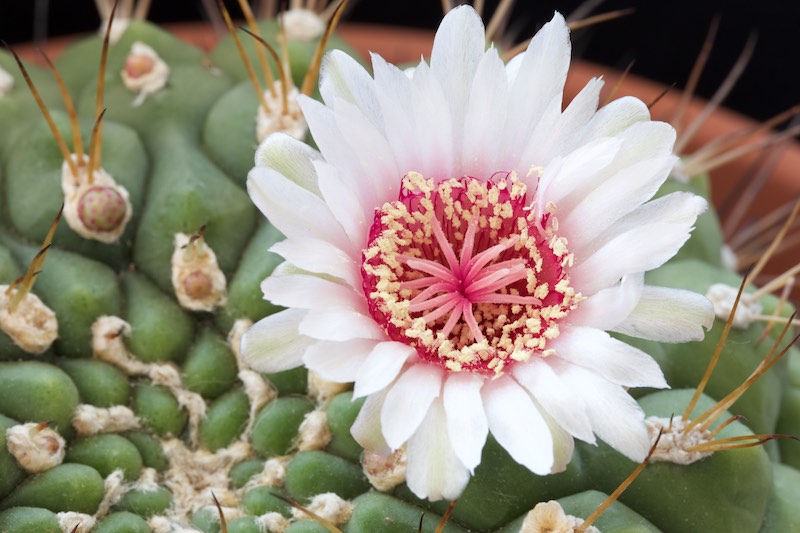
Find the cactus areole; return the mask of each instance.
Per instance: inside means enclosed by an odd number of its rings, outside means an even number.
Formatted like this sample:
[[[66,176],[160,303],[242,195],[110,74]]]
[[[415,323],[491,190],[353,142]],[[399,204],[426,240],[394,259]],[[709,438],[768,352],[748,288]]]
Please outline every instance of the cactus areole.
[[[324,104],[300,95],[299,103],[320,153],[281,133],[262,142],[247,183],[252,200],[287,239],[271,249],[287,261],[261,284],[267,299],[288,309],[257,322],[242,339],[243,356],[256,370],[273,372],[302,365],[330,381],[354,382],[354,397],[367,399],[350,432],[367,451],[383,455],[405,448],[407,485],[417,496],[433,500],[458,497],[476,467],[489,432],[514,460],[540,475],[563,471],[571,458],[575,438],[595,444],[597,436],[630,458],[641,462],[650,446],[643,414],[625,387],[667,387],[660,369],[649,355],[606,334],[611,330],[651,340],[677,342],[701,338],[714,319],[709,301],[693,292],[644,285],[643,274],[663,264],[680,249],[707,203],[700,197],[681,192],[650,200],[673,168],[675,131],[668,124],[650,121],[648,108],[636,98],[622,98],[597,110],[601,81],[593,79],[563,112],[561,99],[570,57],[569,29],[559,14],[534,37],[527,51],[505,66],[493,46],[486,50],[483,24],[473,9],[464,5],[448,12],[437,33],[431,57],[408,74],[373,55],[374,78],[342,52],[328,54],[319,84]]]

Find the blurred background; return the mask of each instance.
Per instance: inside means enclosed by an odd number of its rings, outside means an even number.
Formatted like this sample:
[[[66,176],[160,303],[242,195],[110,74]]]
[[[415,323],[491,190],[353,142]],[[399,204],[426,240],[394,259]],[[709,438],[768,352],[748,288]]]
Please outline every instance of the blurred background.
[[[595,2],[593,14],[633,7],[635,12],[622,18],[574,32],[574,56],[623,69],[634,60],[632,71],[643,76],[680,87],[684,85],[714,17],[720,17],[719,30],[709,62],[698,87],[698,94],[709,97],[719,85],[733,65],[751,34],[756,34],[757,42],[750,64],[724,104],[756,119],[763,120],[800,102],[800,41],[800,2],[792,0],[719,0],[608,0]],[[93,0],[0,0],[0,38],[10,43],[45,40],[60,35],[95,31],[101,23]],[[442,15],[442,0],[352,0],[346,21],[435,29]],[[586,2],[582,0],[518,0],[513,9],[506,34],[518,41],[529,37],[557,10],[567,15]],[[160,23],[209,20],[204,5],[214,5],[202,0],[153,0],[148,19]],[[224,0],[234,17],[241,13],[235,0]],[[492,13],[499,0],[485,0],[486,12]]]

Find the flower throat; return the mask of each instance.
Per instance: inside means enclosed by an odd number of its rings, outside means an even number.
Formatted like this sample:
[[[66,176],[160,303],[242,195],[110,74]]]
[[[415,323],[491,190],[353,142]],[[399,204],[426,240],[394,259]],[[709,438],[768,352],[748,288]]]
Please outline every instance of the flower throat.
[[[533,355],[546,356],[553,352],[546,344],[559,335],[559,323],[580,299],[569,284],[568,269],[572,262],[565,238],[556,236],[557,222],[552,212],[538,214],[531,211],[526,187],[514,173],[496,174],[488,180],[465,177],[448,179],[438,183],[412,172],[403,178],[398,200],[386,203],[376,211],[367,246],[362,255],[362,279],[371,314],[391,339],[414,346],[421,358],[454,371],[467,371],[499,375],[516,361],[524,361]]]

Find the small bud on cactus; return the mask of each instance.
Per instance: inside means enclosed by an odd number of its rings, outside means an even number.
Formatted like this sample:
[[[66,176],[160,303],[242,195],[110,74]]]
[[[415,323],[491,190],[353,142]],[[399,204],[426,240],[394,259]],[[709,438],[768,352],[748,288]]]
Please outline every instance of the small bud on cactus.
[[[65,201],[64,216],[71,229],[83,237],[106,243],[113,243],[119,239],[132,215],[132,211],[128,191],[116,182],[112,176],[102,168],[94,169],[90,180],[88,167],[91,163],[85,159],[80,163],[74,155],[72,159],[79,164],[77,176],[73,174],[69,165],[65,162],[62,168],[62,189]]]
[[[161,90],[166,84],[170,75],[170,70],[167,64],[163,61],[152,47],[138,41],[132,44],[131,50],[126,59],[121,75],[125,87],[132,92],[138,93],[138,97],[133,102],[134,106],[141,105],[148,96]]]
[[[203,229],[196,234],[191,236],[181,233],[175,234],[175,247],[172,259],[172,281],[178,301],[184,308],[196,311],[210,311],[219,306],[225,304],[227,298],[225,277],[218,265],[215,253],[208,245],[203,238]]]
[[[120,193],[112,187],[102,186],[91,186],[85,190],[79,199],[77,209],[79,218],[86,228],[95,232],[110,232],[119,227],[124,221],[127,211],[124,199]]]

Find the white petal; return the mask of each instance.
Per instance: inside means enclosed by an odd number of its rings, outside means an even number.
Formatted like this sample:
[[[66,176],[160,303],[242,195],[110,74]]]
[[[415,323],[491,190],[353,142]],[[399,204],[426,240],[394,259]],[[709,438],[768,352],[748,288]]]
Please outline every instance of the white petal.
[[[603,331],[597,329],[581,327],[571,327],[559,336],[551,345],[556,351],[556,357],[588,369],[614,384],[630,387],[646,387],[667,388],[662,372],[655,360],[643,351],[611,337]]]
[[[310,238],[305,239],[288,239],[274,244],[269,250],[279,255],[297,267],[308,272],[327,275],[341,279],[349,284],[354,290],[361,290],[362,282],[359,263],[341,249],[326,241]]]
[[[636,337],[662,342],[678,342],[699,341],[703,339],[705,330],[710,329],[713,324],[715,315],[712,305],[705,296],[686,290],[652,286],[645,286],[640,300],[630,315],[620,324],[613,328],[617,332]]]
[[[500,377],[485,384],[483,388],[484,403],[491,433],[513,459],[535,473],[541,475],[549,474],[554,466],[554,454],[553,441],[548,426],[527,392],[510,377]]]
[[[380,107],[376,98],[373,79],[365,69],[354,59],[340,50],[331,50],[324,57],[320,72],[320,93],[326,104],[331,107],[335,107],[334,102],[339,99],[344,100],[358,107],[374,126],[378,127],[382,126]]]
[[[453,120],[452,124],[454,137],[463,130],[465,113],[470,96],[469,92],[479,63],[484,53],[485,44],[484,29],[481,19],[473,9],[467,6],[460,6],[448,11],[436,33],[430,60],[430,70],[447,96],[447,100]]]
[[[622,387],[609,382],[590,371],[572,364],[561,376],[572,392],[583,397],[595,433],[604,441],[627,457],[636,462],[642,462],[649,451],[650,442],[644,422],[644,414],[637,402],[627,394]]]
[[[573,456],[575,444],[572,435],[566,431],[545,411],[541,408],[534,397],[534,403],[542,415],[550,431],[553,440],[554,456],[554,463],[551,472],[553,474],[565,471]]]
[[[410,110],[414,124],[413,137],[416,144],[415,167],[408,170],[415,170],[427,177],[453,177],[455,162],[460,158],[461,146],[454,143],[453,119],[448,104],[448,98],[438,80],[431,72],[427,64],[421,62],[414,72],[411,91],[412,106]]]
[[[471,373],[462,372],[451,374],[445,383],[443,391],[443,403],[447,416],[447,429],[455,454],[471,473],[481,460],[481,454],[488,432],[488,424],[484,409],[480,391],[484,381],[484,377]]]
[[[371,124],[358,108],[345,102],[339,102],[336,108],[335,118],[337,127],[346,141],[357,161],[360,174],[355,182],[360,188],[370,190],[371,203],[364,204],[371,210],[367,213],[370,223],[373,208],[387,201],[396,200],[399,187],[400,179],[407,169],[398,168],[393,148],[379,129]]]
[[[328,207],[319,196],[296,184],[274,170],[256,167],[248,175],[247,186],[250,197],[256,205],[275,227],[289,239],[313,238],[327,241],[344,250],[350,251],[352,247],[344,232]]]
[[[514,365],[511,370],[514,376],[540,404],[543,411],[549,414],[558,424],[572,435],[589,443],[595,443],[591,423],[585,410],[583,399],[574,395],[565,385],[554,368],[549,365],[554,361],[554,357],[543,358],[533,357],[526,363]]]
[[[409,359],[416,354],[416,350],[411,346],[398,342],[389,341],[378,343],[368,355],[367,359],[359,370],[355,379],[354,398],[358,398],[372,394],[383,389],[393,382]]]
[[[384,332],[371,317],[356,311],[341,307],[331,307],[311,310],[300,323],[299,330],[302,334],[321,340],[336,341],[345,341],[353,339],[371,339],[382,340],[386,337]]]
[[[400,172],[405,173],[412,170],[419,171],[416,151],[415,128],[410,111],[412,106],[411,97],[411,82],[403,71],[385,61],[379,55],[371,54],[375,80],[376,94],[380,107],[387,139],[396,158]]]
[[[459,496],[469,481],[469,472],[456,455],[452,446],[453,442],[448,434],[445,410],[440,399],[436,399],[431,405],[424,420],[409,441],[407,449],[407,468],[406,473],[408,486],[417,497],[434,501],[442,499],[454,500]]]
[[[366,247],[369,230],[367,223],[371,224],[372,220],[367,218],[367,214],[372,214],[374,204],[367,209],[362,202],[363,198],[358,194],[352,183],[346,183],[340,179],[340,174],[333,166],[323,162],[317,162],[316,168],[319,179],[319,185],[322,196],[336,219],[341,225],[354,247],[362,249]]]
[[[366,306],[363,297],[349,287],[318,277],[310,275],[273,275],[261,282],[261,288],[265,298],[277,305],[285,307],[295,307],[305,309],[312,309],[333,306],[345,307],[355,310],[365,310]]]
[[[504,138],[510,153],[521,153],[531,133],[541,116],[546,106],[556,96],[562,93],[569,65],[571,49],[568,29],[562,16],[556,13],[551,21],[544,25],[534,37],[520,62],[511,69],[513,80],[511,84],[509,107],[513,112],[507,117]]]
[[[593,242],[591,249],[579,251],[589,256],[575,254],[575,266],[571,271],[573,286],[585,296],[614,284],[626,274],[647,271],[658,267],[675,255],[689,237],[697,216],[707,208],[706,200],[689,193],[677,192],[649,202],[617,222]]]
[[[360,164],[360,157],[358,151],[353,149],[344,133],[340,130],[337,118],[337,112],[317,101],[307,97],[300,97],[298,101],[315,141],[327,163],[337,170],[342,181],[346,183],[349,188],[360,197],[360,204],[364,206],[375,206],[374,189],[369,181],[364,181],[365,173]],[[344,101],[340,101],[342,107],[347,106],[354,107]]]
[[[644,273],[635,273],[624,276],[619,284],[599,291],[590,296],[570,312],[566,320],[572,325],[590,327],[602,330],[610,330],[620,324],[628,317],[640,300],[644,285]]]
[[[650,114],[646,105],[638,98],[627,96],[615,100],[600,108],[590,120],[586,127],[582,129],[576,137],[575,142],[579,145],[597,138],[615,136],[635,123],[650,120]]]
[[[538,212],[543,213],[546,205],[550,202],[554,202],[560,212],[569,213],[570,208],[584,192],[595,186],[598,176],[602,176],[602,170],[612,162],[622,144],[620,140],[615,138],[601,138],[587,144],[562,157],[553,160],[549,166],[545,168],[541,178],[539,187],[536,192],[536,199]],[[570,200],[565,199],[569,196]]]
[[[482,58],[472,84],[469,101],[464,119],[463,135],[462,174],[477,177],[484,178],[501,169],[511,171],[513,167],[507,166],[512,162],[499,160],[499,156],[503,153],[502,146],[502,130],[508,108],[508,81],[503,71],[504,65],[495,48],[490,48]]]
[[[344,342],[330,342],[326,341],[318,342],[307,349],[303,357],[303,362],[307,368],[317,373],[325,379],[336,382],[345,383],[354,381],[359,370],[377,343],[373,340],[358,339]]]
[[[386,397],[381,413],[381,424],[386,441],[392,449],[396,449],[403,445],[417,429],[427,413],[430,406],[434,399],[441,394],[443,371],[436,366],[422,363],[414,365],[404,372],[391,387]]]
[[[584,127],[595,113],[599,100],[600,91],[603,86],[603,81],[594,77],[575,97],[562,114],[560,97],[551,102],[555,114],[552,120],[539,120],[517,168],[526,168],[532,165],[546,166],[548,162],[556,156],[562,155],[576,148],[575,139],[579,130]]]
[[[303,142],[283,133],[275,133],[263,141],[256,151],[255,156],[255,167],[265,167],[276,171],[303,188],[315,194],[319,194],[316,175],[313,165],[314,161],[322,160],[321,154]]]
[[[595,187],[586,191],[570,211],[559,218],[560,231],[568,238],[571,246],[575,248],[581,247],[605,231],[610,225],[640,206],[654,195],[666,179],[676,160],[672,152],[675,136],[675,130],[668,124],[647,122],[634,125],[618,137],[623,141],[614,163],[607,168],[606,176]],[[585,220],[592,220],[592,224],[586,224]]]
[[[296,309],[287,309],[264,318],[254,324],[242,337],[241,350],[243,357],[252,368],[261,372],[273,373],[301,366],[304,351],[317,341],[302,335],[298,332],[299,325],[307,311]]]
[[[351,433],[356,441],[365,449],[381,455],[388,455],[392,451],[384,439],[381,425],[380,416],[388,389],[369,396],[364,403],[358,414],[356,419],[351,427]]]

